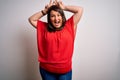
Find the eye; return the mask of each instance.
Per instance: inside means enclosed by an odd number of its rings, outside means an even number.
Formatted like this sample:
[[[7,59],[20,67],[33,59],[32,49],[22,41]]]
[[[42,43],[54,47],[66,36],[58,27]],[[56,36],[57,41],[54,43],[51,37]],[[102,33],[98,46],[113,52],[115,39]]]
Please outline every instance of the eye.
[[[56,16],[60,17],[62,15],[59,14]]]
[[[51,15],[50,17],[55,17],[55,15]]]

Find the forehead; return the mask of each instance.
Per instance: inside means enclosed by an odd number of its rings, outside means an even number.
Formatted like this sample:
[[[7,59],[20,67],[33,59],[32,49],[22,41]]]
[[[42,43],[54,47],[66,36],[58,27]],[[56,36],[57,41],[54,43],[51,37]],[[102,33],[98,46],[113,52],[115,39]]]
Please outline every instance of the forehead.
[[[50,15],[56,14],[60,14],[58,11],[52,10],[51,9]]]

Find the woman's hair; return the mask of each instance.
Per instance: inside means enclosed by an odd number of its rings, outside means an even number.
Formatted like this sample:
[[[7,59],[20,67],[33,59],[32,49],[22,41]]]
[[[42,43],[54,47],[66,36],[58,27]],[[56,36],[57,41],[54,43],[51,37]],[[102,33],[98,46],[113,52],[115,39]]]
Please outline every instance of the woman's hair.
[[[65,24],[66,20],[63,10],[59,7],[55,5],[54,5],[49,8],[47,13],[48,13],[47,17],[48,25],[47,27],[48,31],[53,32],[54,31],[63,29],[63,28]],[[59,12],[62,17],[62,26],[59,28],[55,28],[52,24],[50,18],[50,12],[53,10]]]

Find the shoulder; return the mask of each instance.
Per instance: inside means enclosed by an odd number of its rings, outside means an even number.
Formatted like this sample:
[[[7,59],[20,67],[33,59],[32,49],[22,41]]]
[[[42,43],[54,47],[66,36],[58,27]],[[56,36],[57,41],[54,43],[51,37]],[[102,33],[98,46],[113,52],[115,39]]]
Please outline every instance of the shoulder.
[[[37,22],[37,27],[40,26],[46,25],[47,23],[43,21],[39,20]]]
[[[42,29],[46,27],[47,27],[47,23],[40,20],[38,20],[37,23],[37,29]]]
[[[73,16],[71,16],[71,17],[67,19],[66,23],[74,23],[73,20]]]
[[[73,29],[74,25],[73,16],[69,17],[71,18],[68,18],[65,24],[66,27],[70,29]]]

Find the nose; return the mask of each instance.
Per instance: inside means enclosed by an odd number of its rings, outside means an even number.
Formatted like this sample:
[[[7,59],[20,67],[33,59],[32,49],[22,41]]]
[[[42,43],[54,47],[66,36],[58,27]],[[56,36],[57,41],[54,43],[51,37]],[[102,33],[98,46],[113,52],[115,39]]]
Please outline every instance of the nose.
[[[57,16],[55,16],[55,20],[58,20],[59,17]]]

